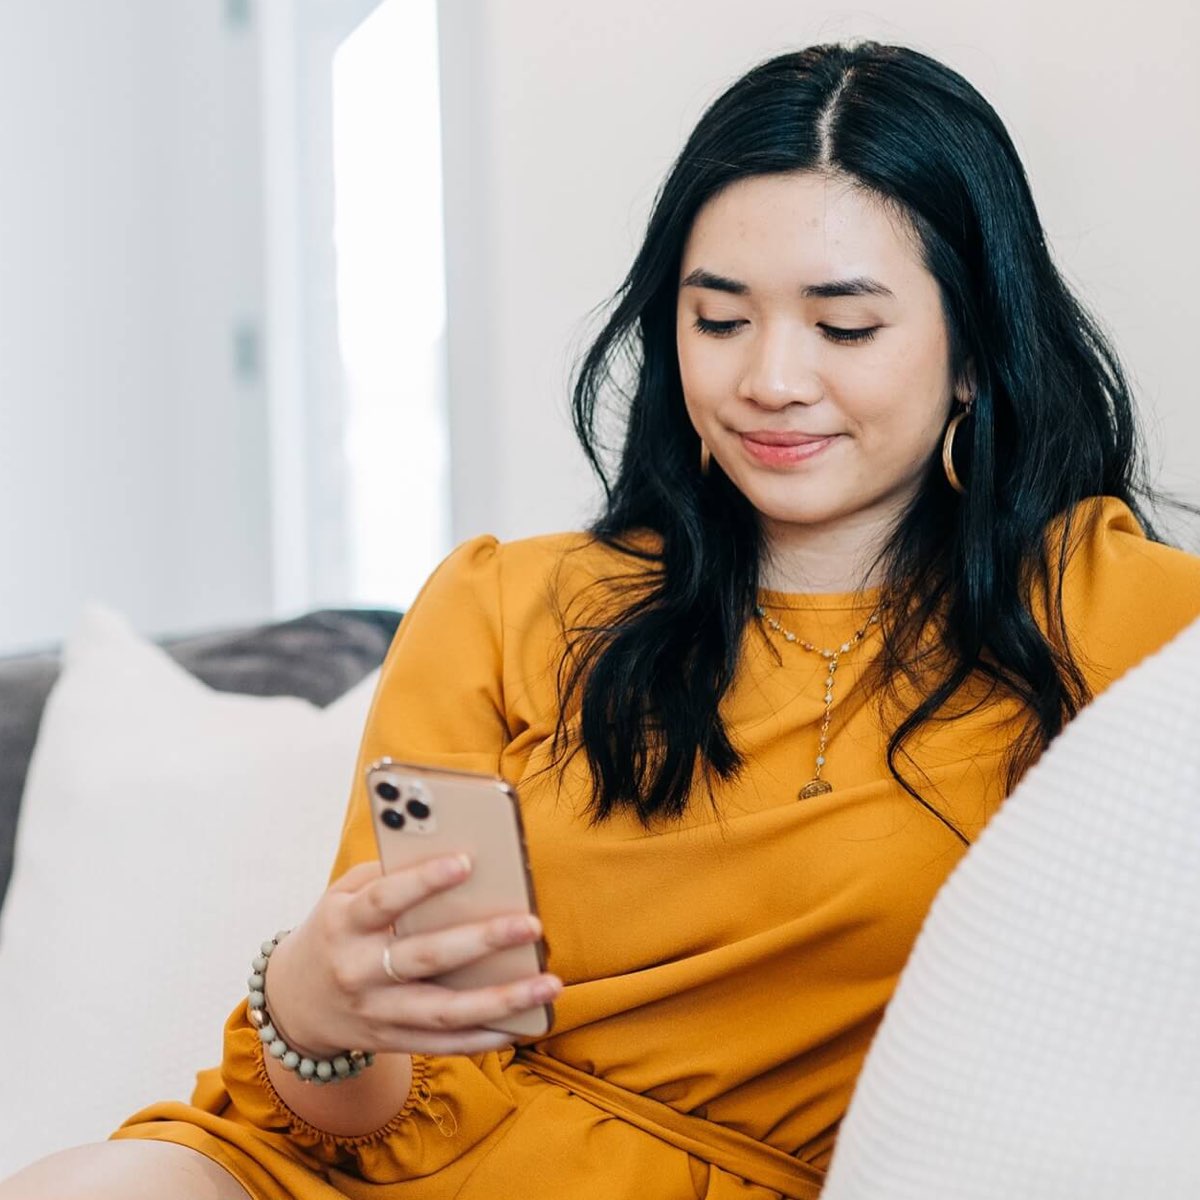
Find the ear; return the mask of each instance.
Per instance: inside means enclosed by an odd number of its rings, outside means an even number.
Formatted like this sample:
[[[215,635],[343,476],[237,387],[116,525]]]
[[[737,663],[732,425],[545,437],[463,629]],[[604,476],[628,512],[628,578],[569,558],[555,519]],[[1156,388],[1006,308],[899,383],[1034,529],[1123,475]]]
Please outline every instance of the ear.
[[[975,365],[973,358],[968,358],[964,364],[955,383],[954,393],[956,401],[961,404],[966,405],[973,401],[977,391],[978,383]]]

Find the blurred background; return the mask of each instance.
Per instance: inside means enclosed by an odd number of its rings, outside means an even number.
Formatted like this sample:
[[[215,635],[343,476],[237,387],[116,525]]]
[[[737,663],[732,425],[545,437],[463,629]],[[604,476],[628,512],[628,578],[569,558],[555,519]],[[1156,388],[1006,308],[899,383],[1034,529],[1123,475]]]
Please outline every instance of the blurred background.
[[[108,602],[147,634],[181,633],[280,617],[327,605],[404,606],[452,543],[485,530],[507,539],[581,524],[597,496],[569,431],[569,370],[634,252],[657,185],[703,106],[755,60],[815,41],[867,36],[915,45],[957,67],[998,107],[1023,155],[1060,265],[1114,335],[1138,386],[1161,480],[1200,501],[1200,411],[1193,326],[1199,273],[1200,8],[1186,0],[1098,7],[1080,0],[1010,0],[1004,5],[897,0],[869,7],[788,0],[612,0],[592,5],[530,0],[0,0],[0,655],[59,641],[88,597]]]

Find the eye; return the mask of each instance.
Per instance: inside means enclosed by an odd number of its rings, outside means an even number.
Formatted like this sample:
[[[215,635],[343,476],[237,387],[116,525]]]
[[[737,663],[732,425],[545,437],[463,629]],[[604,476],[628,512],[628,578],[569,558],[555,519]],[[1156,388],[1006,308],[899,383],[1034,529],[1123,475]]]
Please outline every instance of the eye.
[[[726,337],[736,332],[737,328],[747,322],[740,320],[713,321],[698,315],[695,322],[695,328],[702,333],[718,337]]]
[[[880,326],[851,329],[826,325],[819,326],[826,337],[835,342],[845,344],[860,343],[870,341],[875,335]]]

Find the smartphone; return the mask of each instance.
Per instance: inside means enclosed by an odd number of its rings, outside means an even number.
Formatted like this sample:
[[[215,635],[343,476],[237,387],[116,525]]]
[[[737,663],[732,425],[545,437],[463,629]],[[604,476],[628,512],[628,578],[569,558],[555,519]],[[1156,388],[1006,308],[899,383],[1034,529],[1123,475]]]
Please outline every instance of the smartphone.
[[[366,768],[366,781],[380,860],[385,871],[408,867],[437,856],[466,852],[474,867],[465,881],[425,899],[404,913],[393,925],[397,936],[413,935],[510,914],[537,913],[516,791],[500,777],[397,762],[385,757]],[[499,949],[474,962],[428,979],[441,986],[462,990],[513,982],[546,971],[544,943],[538,942]],[[553,1025],[552,1004],[513,1014],[490,1027],[523,1038],[543,1037]]]

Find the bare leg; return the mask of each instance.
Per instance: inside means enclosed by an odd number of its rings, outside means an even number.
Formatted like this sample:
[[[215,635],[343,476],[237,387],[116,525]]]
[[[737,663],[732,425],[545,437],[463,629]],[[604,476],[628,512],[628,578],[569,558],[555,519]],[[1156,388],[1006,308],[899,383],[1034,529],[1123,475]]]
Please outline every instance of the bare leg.
[[[164,1200],[250,1200],[248,1193],[224,1168],[192,1149],[164,1142],[124,1140],[80,1146],[54,1154],[35,1163],[0,1184],[0,1200]]]

